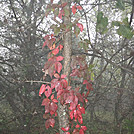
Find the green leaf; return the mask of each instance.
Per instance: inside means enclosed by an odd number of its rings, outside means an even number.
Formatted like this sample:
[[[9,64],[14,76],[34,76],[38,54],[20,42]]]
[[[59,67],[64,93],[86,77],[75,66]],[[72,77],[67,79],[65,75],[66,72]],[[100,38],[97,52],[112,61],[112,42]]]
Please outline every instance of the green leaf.
[[[129,39],[132,38],[133,34],[133,31],[132,33],[131,28],[125,25],[120,25],[119,29],[117,29],[117,32],[119,35]]]
[[[91,81],[95,80],[94,79],[94,74],[95,73],[91,72],[90,77]]]
[[[83,48],[85,51],[88,49],[88,43],[85,41],[81,41],[78,43],[79,47]]]
[[[120,26],[121,22],[117,21],[112,21],[112,26]]]
[[[116,7],[124,11],[125,9],[125,5],[123,1],[124,0],[117,0]]]
[[[101,12],[99,12],[97,16],[97,28],[98,32],[100,32],[102,34],[106,33],[108,29],[107,30],[108,22],[108,18],[107,17],[103,17],[103,13]]]
[[[97,16],[97,23],[100,23],[103,17],[103,12],[99,12]]]
[[[124,20],[123,18],[123,23],[127,26],[129,26],[128,18],[127,16]]]

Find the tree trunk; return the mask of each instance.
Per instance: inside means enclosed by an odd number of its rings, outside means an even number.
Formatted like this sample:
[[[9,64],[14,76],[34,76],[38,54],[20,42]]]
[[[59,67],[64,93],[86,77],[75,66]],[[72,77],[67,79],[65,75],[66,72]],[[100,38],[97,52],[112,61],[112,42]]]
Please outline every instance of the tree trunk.
[[[71,49],[72,51],[71,45],[72,47],[71,43],[72,45],[71,41],[72,39],[71,35],[71,31],[70,31],[66,33],[65,32],[63,39],[64,50],[63,51],[64,62],[63,69],[63,75],[64,73],[67,77],[68,84],[69,82],[70,84],[69,79],[70,70],[71,54]],[[59,126],[60,134],[61,134],[65,133],[60,129],[63,127],[65,128],[66,127],[69,125],[69,121],[67,112],[67,108],[66,105],[61,105],[59,102],[58,106],[58,110]],[[67,25],[71,23],[71,19],[69,14],[69,17],[65,16],[63,22],[66,26]],[[61,2],[68,2],[67,6],[65,8],[70,11],[70,4],[68,0],[64,0]]]

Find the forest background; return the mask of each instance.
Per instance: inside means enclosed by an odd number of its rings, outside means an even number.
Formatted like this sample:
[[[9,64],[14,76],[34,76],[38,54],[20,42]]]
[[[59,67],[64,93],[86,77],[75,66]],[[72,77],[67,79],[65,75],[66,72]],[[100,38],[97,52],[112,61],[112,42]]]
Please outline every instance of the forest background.
[[[134,133],[134,36],[134,0],[75,0],[67,2],[71,4],[71,8],[76,2],[77,5],[82,7],[82,10],[77,10],[75,14],[71,12],[71,18],[73,22],[76,20],[85,27],[80,30],[78,26],[74,32],[72,27],[72,35],[71,39],[72,43],[72,56],[78,55],[82,55],[84,56],[88,66],[88,74],[92,82],[93,88],[87,98],[88,101],[85,108],[86,112],[83,118],[83,123],[87,128],[86,134],[130,134]],[[54,20],[54,13],[58,16],[59,12],[55,12],[48,6],[52,1],[42,0],[1,0],[0,3],[1,8],[0,11],[0,133],[5,134],[15,134],[13,133],[22,134],[38,134],[47,133],[52,134],[58,132],[59,129],[58,118],[53,129],[46,129],[45,124],[45,119],[43,117],[44,111],[44,107],[41,107],[43,97],[39,97],[39,90],[43,82],[41,81],[50,82],[52,78],[47,75],[45,76],[42,69],[47,61],[47,56],[50,51],[47,47],[42,48],[44,41],[44,37],[48,34],[56,33],[56,38],[62,36],[60,32],[59,25],[64,21],[58,17]],[[72,85],[75,86],[80,86],[82,85],[81,81],[77,82],[73,80]],[[60,5],[63,1],[53,1],[54,4]]]

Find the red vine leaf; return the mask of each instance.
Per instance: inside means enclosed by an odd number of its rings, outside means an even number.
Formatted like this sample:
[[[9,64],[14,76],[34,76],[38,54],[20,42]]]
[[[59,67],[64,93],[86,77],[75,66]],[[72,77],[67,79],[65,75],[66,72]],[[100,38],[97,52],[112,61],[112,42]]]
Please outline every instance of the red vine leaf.
[[[81,23],[77,23],[77,25],[80,29],[81,33],[83,30],[83,25]]]
[[[66,78],[66,75],[62,74],[61,77],[62,79]]]
[[[69,115],[71,119],[72,120],[74,116],[74,110],[72,110]]]
[[[57,56],[59,57],[56,57],[57,62],[58,61],[61,61],[65,58],[61,56]]]
[[[56,73],[54,75],[55,78],[59,79],[60,77],[60,75]]]
[[[45,94],[47,98],[51,95],[52,91],[53,90],[49,87],[51,86],[48,86],[46,87],[47,91],[45,91]]]
[[[55,120],[52,118],[48,119],[45,123],[45,126],[47,130],[50,126],[53,127],[54,127],[55,123]]]
[[[87,127],[85,126],[81,126],[81,127],[85,132],[87,129]]]
[[[70,107],[69,108],[70,110],[74,110],[76,107],[78,103],[78,99],[77,96],[74,96],[74,99],[72,103],[70,103]]]
[[[69,129],[69,127],[64,128],[63,126],[61,129],[63,131],[68,131]]]
[[[39,92],[39,96],[41,96],[41,94],[45,92],[45,86],[47,85],[42,84],[42,85]]]
[[[63,45],[60,44],[59,47],[61,51],[63,49]]]
[[[59,53],[59,49],[57,48],[55,48],[52,52],[52,54],[57,55]]]
[[[62,68],[62,64],[60,62],[56,62],[55,64],[55,68],[58,73],[60,73]]]
[[[79,128],[81,126],[78,124],[74,127]]]
[[[61,20],[63,18],[61,17],[65,15],[65,14],[63,9],[62,8],[59,12],[58,16]]]
[[[54,98],[54,94],[51,95],[51,100],[55,99]]]
[[[72,11],[74,15],[76,12],[76,3],[73,7],[72,5]]]
[[[56,104],[53,102],[51,102],[50,105],[50,111],[53,111],[55,113],[58,107],[57,104]]]
[[[79,134],[84,134],[84,133],[83,129],[80,129]]]
[[[45,106],[50,103],[50,100],[47,98],[45,98],[42,102],[42,106]]]
[[[50,47],[50,51],[51,50],[55,49],[55,45],[56,47],[55,43]]]
[[[81,6],[77,6],[77,9],[82,10],[82,7]]]

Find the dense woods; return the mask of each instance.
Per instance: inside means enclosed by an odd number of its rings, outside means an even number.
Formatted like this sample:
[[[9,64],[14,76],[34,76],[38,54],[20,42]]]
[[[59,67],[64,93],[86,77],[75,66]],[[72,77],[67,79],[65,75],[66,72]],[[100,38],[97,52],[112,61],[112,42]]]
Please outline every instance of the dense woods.
[[[44,114],[46,111],[45,107],[41,106],[43,100],[46,96],[41,95],[40,88],[42,84],[49,84],[54,77],[61,79],[63,79],[56,74],[54,74],[55,70],[59,73],[67,75],[66,80],[73,90],[78,87],[80,88],[80,93],[84,93],[86,102],[84,100],[84,107],[86,111],[83,115],[83,126],[87,127],[86,131],[83,129],[87,134],[134,134],[134,35],[134,0],[61,0],[57,1],[49,0],[1,0],[0,3],[1,8],[0,11],[0,133],[5,134],[51,134],[58,133],[63,134],[61,127],[66,127],[69,122],[68,115],[62,116],[69,113],[62,112],[67,110],[67,106],[62,105],[58,102],[58,115],[55,119],[55,127],[47,129],[45,123],[48,117]],[[56,65],[55,69],[47,67],[48,65],[48,59],[55,55],[62,55],[64,58],[63,62],[60,57],[56,60],[61,62],[63,68],[61,71],[59,63],[51,61]],[[93,88],[88,95],[87,92],[88,92],[87,83],[82,83],[85,79],[89,81]],[[54,41],[47,43],[47,34],[52,36],[48,38],[54,39]],[[84,72],[80,73],[81,65],[84,68]],[[54,48],[54,43],[59,51],[57,52]],[[78,68],[73,72],[75,64]],[[71,103],[64,100],[67,103]]]

